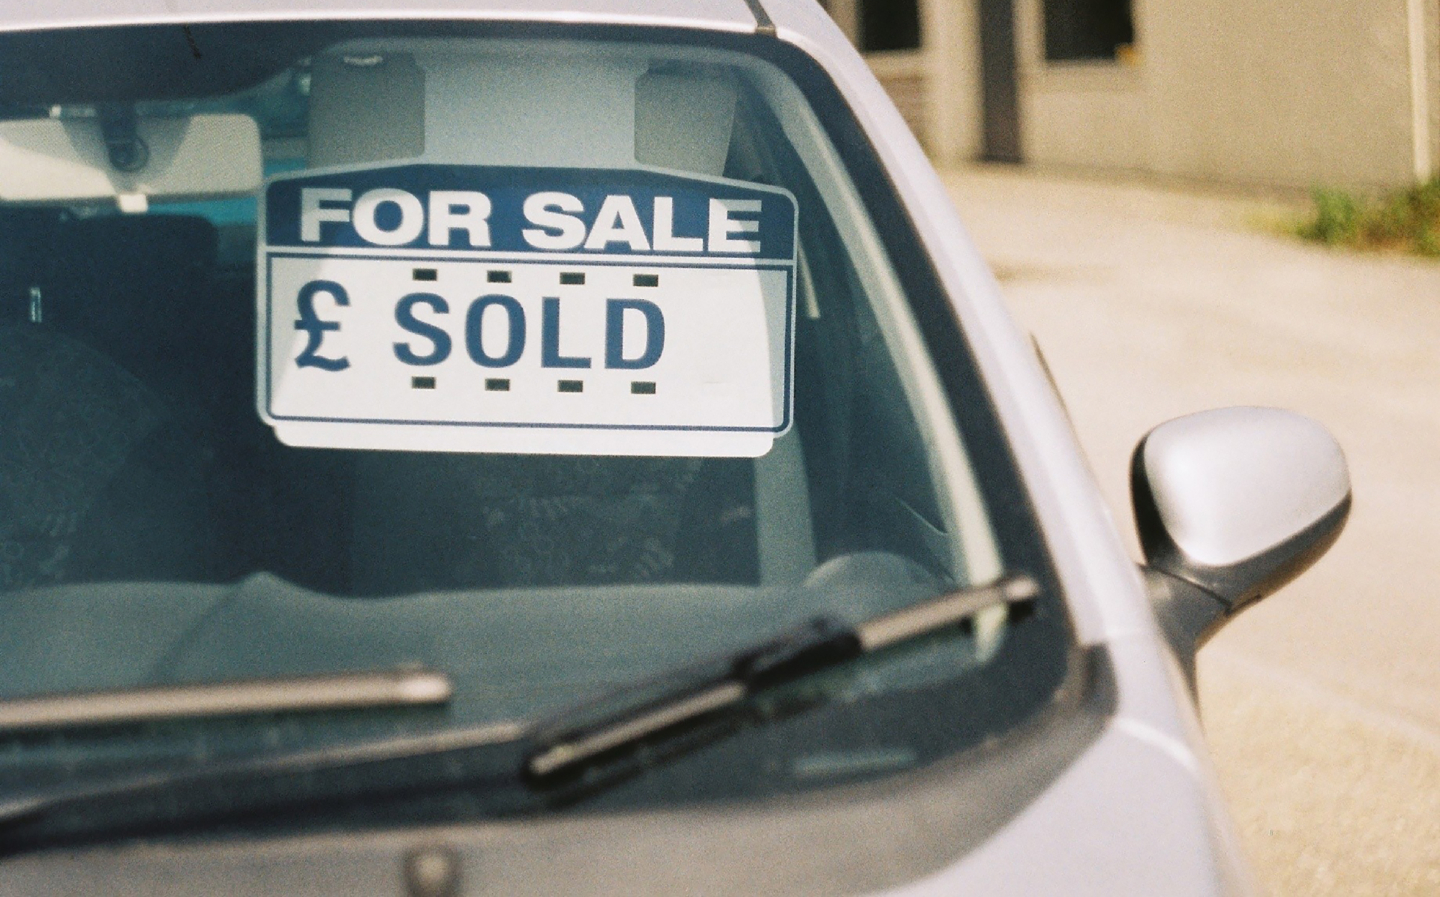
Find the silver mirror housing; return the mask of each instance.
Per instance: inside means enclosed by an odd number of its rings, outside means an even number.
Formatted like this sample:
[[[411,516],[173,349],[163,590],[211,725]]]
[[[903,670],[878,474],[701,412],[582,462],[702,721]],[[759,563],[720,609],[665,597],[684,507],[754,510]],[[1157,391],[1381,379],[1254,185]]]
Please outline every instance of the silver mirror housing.
[[[1282,586],[1308,568],[1340,535],[1351,505],[1351,492],[1346,462],[1340,446],[1323,426],[1301,415],[1274,408],[1240,407],[1200,412],[1155,427],[1137,446],[1131,464],[1132,501],[1142,548],[1149,568],[1203,590],[1218,601],[1214,620],[1192,635],[1198,639],[1220,619]]]

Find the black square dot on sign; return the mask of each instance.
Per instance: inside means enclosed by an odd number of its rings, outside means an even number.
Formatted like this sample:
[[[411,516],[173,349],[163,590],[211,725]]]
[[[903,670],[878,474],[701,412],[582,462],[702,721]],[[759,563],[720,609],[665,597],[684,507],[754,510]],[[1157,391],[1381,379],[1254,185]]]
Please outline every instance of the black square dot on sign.
[[[436,269],[424,268],[415,268],[413,271],[413,280],[418,281],[436,281],[438,278],[438,273]]]
[[[412,388],[417,389],[436,389],[436,378],[432,376],[414,376],[412,379]]]
[[[654,274],[635,274],[633,277],[633,285],[639,287],[658,287],[658,275]]]
[[[562,272],[560,275],[560,281],[561,285],[583,285],[585,282],[585,274],[577,272]]]
[[[649,381],[632,381],[631,386],[631,393],[639,395],[654,395],[656,392],[656,383]]]
[[[487,272],[487,282],[494,283],[511,283],[511,271],[491,270]]]
[[[558,391],[564,393],[582,393],[584,386],[583,381],[577,380],[559,380],[557,386]]]
[[[485,387],[486,391],[510,391],[510,380],[505,378],[487,378],[485,381]]]

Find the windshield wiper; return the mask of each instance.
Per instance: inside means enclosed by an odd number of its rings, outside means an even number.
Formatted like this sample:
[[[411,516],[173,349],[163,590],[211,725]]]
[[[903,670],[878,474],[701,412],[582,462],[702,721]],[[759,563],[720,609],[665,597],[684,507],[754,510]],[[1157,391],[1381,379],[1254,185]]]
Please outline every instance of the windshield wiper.
[[[965,589],[851,626],[823,617],[774,639],[706,663],[683,667],[544,720],[499,721],[477,726],[339,744],[224,761],[200,769],[156,771],[74,783],[0,798],[0,851],[61,837],[87,836],[159,824],[142,813],[164,811],[166,825],[185,819],[225,817],[303,801],[418,791],[476,779],[542,788],[630,747],[681,732],[690,724],[732,710],[755,694],[963,623],[988,608],[1030,602],[1040,591],[1034,580],[1022,574],[982,587]],[[296,781],[296,789],[279,788],[280,779]]]
[[[447,675],[414,666],[388,670],[245,680],[46,695],[0,701],[0,734],[25,731],[52,730],[175,719],[294,712],[314,712],[375,707],[444,704],[453,696],[453,684]]]
[[[794,681],[865,655],[956,625],[991,607],[1026,602],[1038,595],[1038,585],[1027,576],[1016,576],[988,586],[958,591],[848,627],[824,616],[762,645],[733,654],[717,662],[674,672],[654,681],[663,691],[658,697],[646,697],[647,685],[628,689],[590,707],[573,711],[536,733],[537,748],[526,760],[524,772],[537,783],[609,753],[734,706],[762,690]],[[607,712],[596,708],[615,707],[618,698],[621,706]],[[640,699],[625,702],[627,695]],[[585,722],[573,721],[587,715]]]

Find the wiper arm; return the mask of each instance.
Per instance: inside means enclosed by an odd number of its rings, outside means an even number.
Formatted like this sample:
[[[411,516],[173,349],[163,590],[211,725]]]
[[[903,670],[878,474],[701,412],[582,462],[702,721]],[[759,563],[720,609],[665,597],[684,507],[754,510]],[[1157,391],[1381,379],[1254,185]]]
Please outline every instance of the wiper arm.
[[[733,706],[764,689],[792,681],[873,652],[922,637],[964,621],[989,608],[1029,601],[1037,595],[1040,587],[1029,576],[1016,576],[985,586],[961,590],[847,627],[824,616],[763,645],[735,653],[717,664],[671,674],[658,682],[683,681],[654,697],[596,716],[578,725],[562,722],[580,714],[570,713],[535,736],[541,746],[526,760],[524,772],[535,782],[564,772],[608,753]],[[614,696],[602,703],[614,707]],[[644,693],[643,686],[632,691]]]
[[[453,696],[453,684],[447,675],[417,667],[403,667],[398,669],[282,678],[251,679],[211,683],[58,694],[0,701],[0,734],[21,731],[50,730],[173,719],[394,706],[444,704]]]

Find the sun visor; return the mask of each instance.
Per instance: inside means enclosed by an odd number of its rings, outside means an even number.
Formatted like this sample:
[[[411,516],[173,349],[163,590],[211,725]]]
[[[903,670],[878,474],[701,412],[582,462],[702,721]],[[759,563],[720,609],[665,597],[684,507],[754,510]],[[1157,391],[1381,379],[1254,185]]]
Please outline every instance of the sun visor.
[[[723,174],[728,154],[735,111],[736,93],[734,85],[729,80],[650,71],[637,79],[635,86],[635,159],[642,164],[715,176]]]
[[[309,168],[411,158],[421,156],[425,149],[425,74],[411,55],[402,53],[360,53],[320,56],[312,63],[309,99],[309,129],[308,164]]]
[[[646,165],[711,176],[723,175],[729,149],[737,96],[732,79],[703,69],[663,67],[653,71],[642,61],[569,54],[550,57],[544,66],[518,47],[500,48],[488,53],[460,52],[446,42],[417,39],[380,42],[356,42],[315,59],[311,70],[309,168],[413,159],[451,164],[580,167]]]

